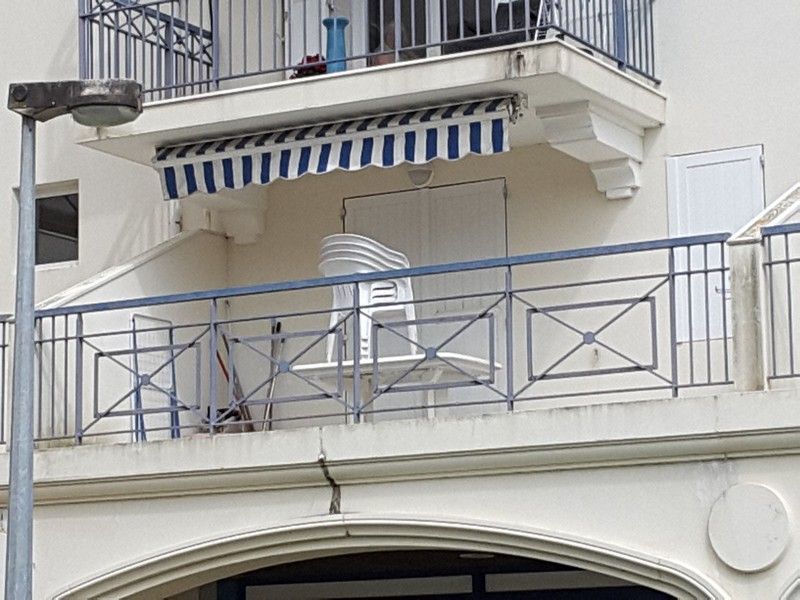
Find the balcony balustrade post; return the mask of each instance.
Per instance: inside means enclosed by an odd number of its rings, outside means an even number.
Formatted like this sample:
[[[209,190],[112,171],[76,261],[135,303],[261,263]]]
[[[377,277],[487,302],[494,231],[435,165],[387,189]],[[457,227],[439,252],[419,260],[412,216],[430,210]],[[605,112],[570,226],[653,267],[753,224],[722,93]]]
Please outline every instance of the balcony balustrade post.
[[[355,423],[359,423],[361,419],[362,404],[361,391],[362,387],[361,376],[361,312],[359,291],[359,283],[353,284],[353,332],[352,336],[353,366],[353,415]]]
[[[536,25],[532,23],[530,17],[530,0],[525,0],[524,5],[524,10],[523,21],[525,25],[525,37],[526,41],[530,41],[531,37],[531,29]]]
[[[176,82],[175,74],[176,60],[175,45],[177,41],[175,34],[175,5],[171,2],[169,20],[165,26],[165,42],[167,46],[164,69],[164,77],[165,97],[170,99],[173,95],[174,89]],[[183,33],[188,37],[188,29]],[[188,45],[183,51],[188,52]]]
[[[753,391],[764,390],[766,386],[764,357],[766,356],[764,346],[766,337],[764,331],[766,321],[763,314],[763,252],[760,240],[745,239],[728,242],[730,261],[731,285],[731,306],[733,361],[733,379],[737,391]]]
[[[219,0],[212,0],[211,16],[212,44],[212,84],[215,89],[219,89],[220,65],[220,44],[219,25],[220,21]]]
[[[209,430],[210,436],[215,433],[215,429],[217,417],[217,356],[218,350],[217,299],[212,299],[210,303],[209,348],[209,408],[208,412]]]
[[[75,363],[75,429],[74,434],[76,444],[80,444],[82,440],[82,420],[83,378],[83,315],[78,314],[76,320],[76,342],[75,346],[76,350]]]
[[[394,0],[394,22],[393,26],[394,44],[394,55],[395,53],[394,62],[400,62],[400,49],[403,44],[402,23],[402,9],[400,0]]]
[[[625,69],[628,63],[627,15],[627,0],[613,0],[614,44],[614,55],[617,59],[618,65],[620,69]]]
[[[78,13],[79,17],[78,22],[79,44],[79,77],[82,79],[88,79],[88,74],[87,63],[88,59],[87,46],[87,38],[88,22],[84,16],[87,12],[87,0],[78,0]]]
[[[505,273],[505,304],[506,354],[505,358],[506,364],[506,388],[507,408],[509,412],[513,411],[515,394],[513,369],[514,365],[514,360],[513,343],[514,339],[513,320],[513,287],[512,270],[509,266]],[[493,364],[490,368],[494,369]]]
[[[670,247],[668,255],[668,274],[669,312],[670,348],[670,377],[672,385],[672,397],[677,397],[679,389],[678,361],[677,350],[677,319],[675,261],[675,249]]]
[[[0,444],[4,444],[6,439],[5,423],[6,407],[6,371],[7,367],[6,350],[8,348],[7,337],[8,324],[4,317],[0,317]]]

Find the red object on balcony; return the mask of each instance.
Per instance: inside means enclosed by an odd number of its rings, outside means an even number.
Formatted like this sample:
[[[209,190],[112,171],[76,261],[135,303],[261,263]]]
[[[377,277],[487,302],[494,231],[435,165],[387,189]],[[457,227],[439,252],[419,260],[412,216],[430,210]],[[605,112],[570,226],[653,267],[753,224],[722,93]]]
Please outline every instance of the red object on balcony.
[[[305,77],[319,74],[323,74],[327,72],[327,68],[324,56],[318,54],[305,56],[300,63],[295,69],[294,74],[289,78],[293,79]]]

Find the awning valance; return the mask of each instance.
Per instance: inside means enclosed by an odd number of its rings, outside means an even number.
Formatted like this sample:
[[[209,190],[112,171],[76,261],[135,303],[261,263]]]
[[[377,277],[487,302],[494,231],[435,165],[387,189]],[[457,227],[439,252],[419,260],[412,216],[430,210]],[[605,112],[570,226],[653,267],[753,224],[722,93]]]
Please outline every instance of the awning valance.
[[[508,127],[518,107],[514,97],[503,97],[391,114],[283,130],[271,131],[159,148],[153,162],[161,177],[164,198],[168,200],[182,198],[197,192],[212,194],[224,189],[240,189],[252,184],[265,185],[278,179],[294,179],[309,173],[320,174],[339,169],[353,171],[369,166],[390,167],[403,163],[423,164],[435,159],[455,160],[471,154],[496,154],[509,150]]]

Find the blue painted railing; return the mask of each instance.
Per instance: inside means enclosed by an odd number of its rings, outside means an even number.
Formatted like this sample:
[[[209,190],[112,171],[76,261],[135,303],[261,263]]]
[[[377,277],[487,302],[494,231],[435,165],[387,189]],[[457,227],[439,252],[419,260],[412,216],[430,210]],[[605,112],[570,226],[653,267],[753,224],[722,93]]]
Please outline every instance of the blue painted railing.
[[[767,375],[772,381],[800,377],[800,329],[796,325],[800,311],[800,296],[797,292],[800,287],[800,222],[763,227],[761,231],[763,242],[763,264],[765,280],[767,320],[766,327],[768,352],[767,363]]]
[[[51,308],[37,311],[36,436],[41,440],[69,438],[78,443],[97,438],[140,441],[203,432],[207,434],[386,418],[391,415],[417,417],[519,409],[536,401],[579,402],[592,395],[677,396],[686,388],[729,385],[729,310],[726,290],[725,233],[576,249],[363,274],[282,282]],[[360,292],[376,282],[407,282],[414,291],[413,300],[368,303]],[[11,322],[0,321],[0,403],[6,398]],[[353,301],[332,314],[330,292],[339,289]],[[402,309],[400,319],[383,315],[389,310]]]

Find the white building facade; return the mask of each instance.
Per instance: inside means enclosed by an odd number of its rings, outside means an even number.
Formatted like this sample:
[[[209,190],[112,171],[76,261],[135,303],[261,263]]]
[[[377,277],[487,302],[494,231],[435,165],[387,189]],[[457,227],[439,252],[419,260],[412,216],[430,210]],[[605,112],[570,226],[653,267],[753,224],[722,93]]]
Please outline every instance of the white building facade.
[[[56,3],[35,0],[13,8],[1,25],[9,58],[0,65],[3,81],[130,77],[143,83],[146,109],[134,124],[98,131],[62,119],[39,128],[34,593],[35,598],[782,598],[800,598],[799,461],[800,300],[800,204],[797,6],[784,0],[756,9],[752,2],[671,0],[90,0]],[[0,117],[8,141],[0,170],[5,218],[0,224],[0,330],[0,393],[3,443],[9,440],[19,123],[11,112]],[[0,468],[7,483],[8,454],[1,452]]]

